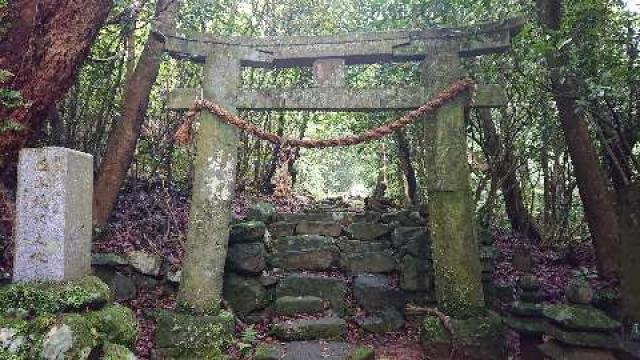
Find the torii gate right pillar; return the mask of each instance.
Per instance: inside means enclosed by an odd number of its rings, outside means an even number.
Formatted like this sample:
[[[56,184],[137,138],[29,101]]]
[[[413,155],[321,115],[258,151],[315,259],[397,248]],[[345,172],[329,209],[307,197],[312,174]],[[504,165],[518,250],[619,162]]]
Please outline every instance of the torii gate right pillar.
[[[441,107],[437,113],[424,121],[427,149],[426,153],[428,206],[431,233],[436,296],[439,308],[445,313],[455,318],[465,318],[477,315],[484,306],[484,299],[481,278],[481,268],[478,243],[474,225],[469,170],[467,163],[467,148],[465,128],[465,98],[460,98]],[[449,84],[462,77],[459,53],[459,44],[454,41],[437,41],[428,50],[423,67],[423,83],[430,97],[445,89]]]

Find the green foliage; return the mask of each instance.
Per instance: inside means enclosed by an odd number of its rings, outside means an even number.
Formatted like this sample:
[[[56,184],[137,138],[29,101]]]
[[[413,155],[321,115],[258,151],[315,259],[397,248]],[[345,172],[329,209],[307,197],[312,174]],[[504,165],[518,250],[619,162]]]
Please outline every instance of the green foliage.
[[[91,276],[80,280],[60,284],[56,283],[16,283],[0,288],[0,313],[9,314],[24,314],[35,316],[58,313],[63,311],[78,310],[90,305],[104,303],[109,299],[110,293],[108,287],[97,278]]]
[[[10,110],[25,105],[25,103],[20,92],[4,86],[15,75],[10,72],[0,68],[0,107]],[[8,119],[0,119],[0,134],[4,132],[12,131],[16,132],[21,130],[22,128],[21,124]],[[4,5],[0,4],[0,8]],[[0,33],[2,32],[0,28]]]
[[[525,205],[540,224],[547,242],[557,244],[567,244],[586,237],[588,233],[572,167],[549,83],[550,68],[545,59],[548,54],[565,53],[570,61],[557,71],[577,79],[579,110],[588,122],[597,148],[613,186],[617,164],[608,160],[609,148],[626,140],[631,153],[621,164],[631,181],[638,178],[638,86],[640,79],[640,61],[637,55],[640,17],[627,11],[616,0],[564,0],[565,15],[560,31],[546,31],[539,24],[534,2],[511,0],[344,0],[295,0],[272,2],[261,0],[188,0],[183,2],[178,18],[178,34],[189,37],[198,32],[210,32],[220,36],[252,36],[323,35],[407,29],[423,29],[441,26],[468,26],[520,16],[527,21],[513,42],[513,50],[505,54],[486,55],[464,61],[465,70],[480,83],[496,83],[504,86],[509,102],[508,108],[491,111],[497,132],[514,162],[511,166],[520,184]],[[131,24],[123,20],[110,23],[102,29],[74,87],[60,107],[67,135],[67,146],[92,153],[97,160],[101,159],[110,130],[120,117],[128,64],[137,60],[149,30],[155,2],[144,2],[138,13],[133,33],[135,52],[129,55],[126,43]],[[351,193],[367,195],[379,179],[388,183],[387,196],[404,201],[404,187],[395,140],[391,137],[376,142],[343,149],[303,150],[295,165],[297,190],[319,196]],[[167,93],[176,88],[199,87],[202,80],[202,65],[165,57],[152,90],[144,128],[137,146],[134,175],[185,189],[190,188],[193,147],[177,146],[172,139],[181,116],[166,110]],[[307,112],[242,112],[243,116],[261,128],[294,137],[323,138],[357,133],[395,118],[398,114],[325,113]],[[473,159],[472,184],[478,214],[486,227],[509,227],[499,185],[503,179],[493,179],[487,167],[493,165],[487,155],[487,142],[476,113],[472,110],[468,120],[469,152]],[[421,65],[413,62],[395,64],[347,65],[346,86],[353,89],[420,85]],[[240,188],[250,191],[262,191],[273,164],[273,146],[244,136],[239,147],[237,182]],[[241,74],[242,86],[249,88],[312,87],[311,68],[246,69]],[[406,129],[419,189],[424,199],[426,177],[424,129],[418,125]],[[117,1],[112,14],[114,18],[132,5],[132,0]],[[18,131],[17,124],[3,123],[0,127]],[[18,94],[5,94],[6,99],[15,99]]]

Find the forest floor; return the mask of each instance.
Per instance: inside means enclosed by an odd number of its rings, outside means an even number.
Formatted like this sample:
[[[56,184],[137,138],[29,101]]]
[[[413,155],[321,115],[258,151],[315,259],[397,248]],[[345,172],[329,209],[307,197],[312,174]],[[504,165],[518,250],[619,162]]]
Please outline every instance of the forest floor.
[[[136,187],[131,187],[121,193],[116,209],[108,227],[94,245],[94,252],[110,252],[123,254],[133,250],[142,250],[164,256],[176,268],[182,261],[188,220],[189,198],[186,193],[140,182]],[[515,267],[512,261],[515,247],[524,248],[533,261],[533,271],[542,282],[542,288],[549,302],[561,302],[568,279],[577,272],[590,280],[595,289],[614,289],[616,284],[600,281],[595,270],[595,260],[593,250],[589,241],[564,249],[543,248],[528,240],[503,230],[494,234],[494,243],[498,253],[496,268],[493,280],[496,284],[514,284],[523,273]],[[345,340],[350,343],[372,345],[376,350],[378,359],[424,360],[418,337],[418,318],[409,319],[403,331],[379,336],[363,335],[355,330],[356,326],[350,326]],[[136,354],[142,359],[147,359],[153,346],[154,323],[144,314],[148,309],[159,308],[172,309],[175,305],[175,294],[161,287],[152,290],[140,291],[137,297],[124,303],[136,312],[139,324],[139,338],[136,345]],[[312,200],[305,198],[278,199],[270,197],[253,197],[241,194],[233,203],[234,216],[241,218],[245,216],[249,202],[260,200],[273,203],[279,212],[298,212],[311,205]],[[255,325],[256,339],[263,341],[272,341],[266,333],[270,319],[265,319],[262,323]],[[5,256],[0,262],[0,272],[11,273],[11,256]],[[238,347],[231,347],[229,354],[239,359]],[[499,311],[504,304],[496,303],[495,307]],[[237,327],[238,336],[245,330]],[[512,350],[517,354],[517,346]]]

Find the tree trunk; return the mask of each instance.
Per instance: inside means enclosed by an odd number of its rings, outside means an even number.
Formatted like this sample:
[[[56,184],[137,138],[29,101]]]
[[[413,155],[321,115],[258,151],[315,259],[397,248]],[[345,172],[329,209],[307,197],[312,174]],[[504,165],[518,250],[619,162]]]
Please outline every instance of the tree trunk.
[[[405,194],[408,201],[411,205],[416,205],[418,202],[418,195],[416,175],[412,164],[410,147],[403,130],[399,130],[395,132],[395,137],[399,160],[399,164],[403,174]]]
[[[153,32],[149,34],[140,58],[134,72],[127,80],[123,98],[123,106],[122,115],[109,137],[107,147],[98,172],[94,190],[93,222],[95,226],[100,227],[105,225],[115,204],[118,193],[125,180],[127,172],[133,159],[136,146],[145,118],[145,114],[148,106],[150,91],[156,79],[164,49],[164,43],[161,35]],[[175,14],[179,0],[157,0],[155,16],[160,26],[175,27]]]
[[[575,79],[569,74],[563,74],[561,69],[569,64],[568,55],[562,49],[557,52],[547,56],[547,62],[550,69],[551,84],[562,128],[574,168],[579,193],[582,200],[585,215],[590,231],[597,259],[597,264],[600,275],[606,278],[610,278],[616,275],[619,270],[620,246],[618,220],[615,211],[613,199],[608,189],[603,169],[592,143],[587,124],[583,118],[579,115],[575,98],[577,93]],[[560,30],[563,14],[563,5],[561,0],[538,0],[537,4],[539,9],[542,23],[552,31]]]
[[[79,1],[75,0],[11,0],[6,11],[7,15],[1,21],[9,27],[0,42],[0,67],[16,75],[0,86],[11,88],[20,92],[24,100],[30,106],[13,109],[0,108],[0,119],[7,119],[17,125],[17,129],[0,132],[0,179],[12,188],[15,182],[15,169],[19,150],[33,142],[52,107],[63,97],[72,85],[80,65],[87,55],[92,44],[113,5],[112,1],[96,0]]]
[[[516,168],[513,153],[510,147],[503,145],[495,126],[490,109],[478,109],[478,116],[485,140],[485,149],[489,163],[492,176],[500,185],[502,192],[508,218],[514,231],[521,233],[532,239],[539,241],[541,236],[538,226],[531,216],[523,201],[520,184],[516,175]]]
[[[274,144],[273,148],[271,160],[266,170],[262,175],[261,183],[260,188],[260,193],[266,195],[271,195],[274,193],[275,187],[272,181],[277,169],[280,151],[281,147],[280,144]],[[285,122],[284,115],[282,112],[278,117],[277,136],[284,136],[284,128]]]

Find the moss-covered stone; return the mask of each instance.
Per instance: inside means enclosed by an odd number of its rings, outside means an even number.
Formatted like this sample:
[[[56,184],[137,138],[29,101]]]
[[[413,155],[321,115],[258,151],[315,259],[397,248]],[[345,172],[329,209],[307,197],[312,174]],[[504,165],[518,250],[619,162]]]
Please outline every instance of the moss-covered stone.
[[[432,316],[426,316],[421,331],[421,339],[428,356],[435,357],[446,355],[453,340],[453,346],[464,359],[502,359],[504,355],[504,349],[506,329],[501,318],[497,314],[487,313],[483,315],[465,319],[449,319],[449,330],[443,325],[438,317]]]
[[[260,203],[255,203],[250,205],[248,209],[248,213],[247,218],[251,220],[267,223],[272,222],[276,214],[275,208],[272,204],[263,202],[258,202]]]
[[[99,336],[89,320],[81,315],[77,314],[70,314],[65,316],[61,322],[51,328],[45,335],[42,346],[41,357],[48,359],[87,359],[92,350],[99,344]]]
[[[354,349],[353,349],[349,355],[348,354],[347,360],[374,360],[375,358],[375,351],[371,347],[365,346],[359,346]]]
[[[221,312],[216,316],[194,316],[168,311],[157,311],[155,315],[157,320],[157,328],[155,336],[155,342],[160,354],[164,354],[162,359],[220,359],[223,350],[230,341],[235,322],[233,315],[227,312]]]
[[[230,233],[229,244],[255,242],[262,241],[264,237],[265,233],[266,227],[264,223],[260,221],[248,221],[235,224],[231,227]]]
[[[323,310],[323,304],[321,298],[313,296],[301,296],[297,297],[291,296],[285,296],[277,299],[274,304],[273,309],[276,313],[288,315],[302,313],[313,313]]]
[[[30,315],[39,315],[78,310],[90,307],[98,307],[107,303],[110,299],[110,291],[107,285],[95,276],[88,276],[78,280],[60,283],[16,283],[0,288],[0,312],[6,314],[18,312],[24,312]]]
[[[342,319],[333,316],[319,319],[301,319],[277,323],[273,325],[272,334],[279,339],[287,341],[310,340],[320,339],[331,340],[341,338],[346,328],[346,322]]]
[[[91,262],[91,266],[122,266],[130,264],[125,258],[117,254],[113,253],[97,253],[92,255]]]
[[[291,296],[315,296],[329,301],[331,308],[340,315],[347,313],[348,309],[345,303],[345,298],[348,292],[346,282],[340,279],[315,275],[299,274],[293,274],[281,279],[276,288],[276,297]]]
[[[103,348],[103,355],[102,360],[137,360],[136,356],[127,348],[121,345],[109,343],[106,343]]]
[[[541,316],[544,308],[545,307],[541,304],[524,302],[520,301],[514,301],[511,306],[511,311],[514,315],[521,316],[530,316],[537,317]]]
[[[97,330],[105,341],[129,347],[133,346],[135,342],[137,334],[137,324],[134,313],[128,308],[118,304],[114,304],[106,307],[100,311],[89,313],[87,316],[93,328]]]
[[[280,360],[280,353],[274,346],[266,344],[260,344],[256,347],[253,359],[256,360]]]
[[[588,306],[577,305],[555,304],[546,306],[542,312],[545,317],[562,327],[567,329],[591,331],[609,331],[617,329],[621,326],[620,322],[613,319],[608,316],[601,310]]]
[[[268,293],[266,289],[261,283],[257,277],[245,277],[236,275],[232,273],[226,273],[224,280],[224,285],[223,290],[224,296],[235,312],[243,315],[255,310],[261,309],[266,307],[268,303]]]
[[[86,359],[93,350],[106,342],[110,342],[127,347],[131,347],[136,339],[136,321],[130,309],[119,305],[112,305],[98,311],[82,314],[74,313],[61,315],[43,315],[28,320],[8,317],[0,317],[0,359],[4,359],[1,351],[10,349],[14,359],[33,359],[42,357],[48,359]]]

